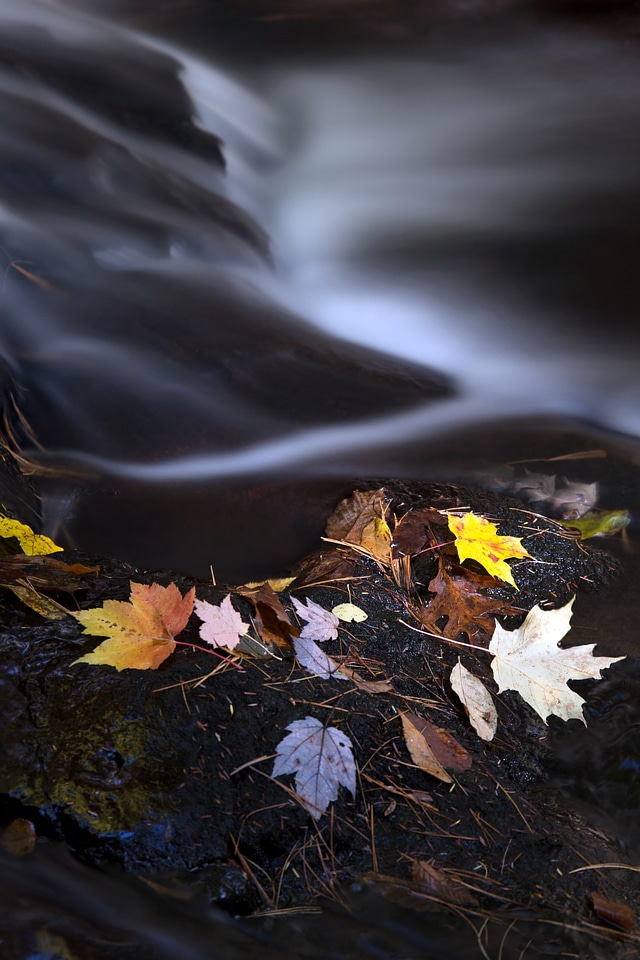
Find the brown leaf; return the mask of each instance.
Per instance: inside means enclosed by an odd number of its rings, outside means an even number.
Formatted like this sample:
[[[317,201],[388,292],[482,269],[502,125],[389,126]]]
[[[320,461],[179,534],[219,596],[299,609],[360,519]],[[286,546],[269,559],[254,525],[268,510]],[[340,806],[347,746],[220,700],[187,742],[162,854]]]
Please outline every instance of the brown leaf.
[[[255,625],[261,639],[267,646],[273,644],[282,649],[292,649],[292,637],[299,637],[299,630],[290,620],[285,609],[277,595],[269,583],[264,583],[256,589],[244,587],[237,588],[237,592],[248,599],[254,607],[255,613]]]
[[[435,624],[445,614],[448,618],[446,625],[439,630],[446,638],[455,639],[463,631],[472,643],[483,644],[493,635],[496,615],[514,615],[523,612],[507,602],[486,595],[483,591],[491,587],[495,589],[496,583],[494,578],[475,573],[458,565],[450,564],[443,560],[437,574],[429,584],[428,590],[436,595],[427,606],[413,608],[413,613],[428,630],[438,629]]]
[[[468,904],[477,903],[477,899],[460,883],[449,875],[447,870],[438,868],[423,860],[412,860],[412,881],[440,899],[458,904]]]
[[[0,583],[9,583],[19,580],[28,579],[30,583],[35,589],[44,590],[61,590],[70,593],[90,585],[96,580],[90,575],[99,572],[99,567],[88,567],[81,564],[68,565],[51,557],[38,555],[30,556],[19,554],[0,557]]]
[[[69,616],[69,611],[54,600],[40,593],[32,587],[27,581],[21,582],[2,584],[2,587],[11,591],[27,606],[44,618],[50,620],[61,620]]]
[[[630,932],[634,929],[635,923],[635,919],[633,910],[629,905],[612,901],[606,898],[597,891],[592,891],[589,896],[593,912],[597,918],[604,921],[610,925]]]
[[[409,711],[401,715],[405,741],[412,759],[417,766],[444,782],[453,782],[448,770],[459,773],[469,769],[472,763],[471,757],[467,752],[447,731],[432,724],[422,717]]]
[[[384,521],[384,509],[385,487],[373,491],[361,491],[357,490],[349,497],[339,503],[334,512],[328,519],[326,527],[326,536],[331,539],[361,544],[362,535],[365,528],[376,518]]]
[[[391,562],[391,532],[387,522],[375,516],[363,529],[360,542],[360,546],[380,562],[387,565]]]
[[[393,555],[397,560],[403,556],[415,556],[431,546],[450,540],[447,524],[446,517],[438,511],[431,508],[421,508],[408,511],[396,525],[393,532]]]
[[[36,831],[34,825],[30,820],[23,818],[16,818],[9,823],[2,832],[0,839],[0,844],[4,850],[16,857],[23,857],[33,852],[36,842]]]
[[[362,678],[352,669],[343,665],[340,668],[340,673],[352,679],[357,688],[363,691],[374,695],[381,693],[394,693],[396,692],[391,681],[385,679],[376,681],[366,680]]]
[[[353,576],[354,567],[356,562],[356,557],[348,550],[332,549],[330,550],[318,550],[299,562],[292,570],[296,575],[296,589],[321,583],[347,579]]]

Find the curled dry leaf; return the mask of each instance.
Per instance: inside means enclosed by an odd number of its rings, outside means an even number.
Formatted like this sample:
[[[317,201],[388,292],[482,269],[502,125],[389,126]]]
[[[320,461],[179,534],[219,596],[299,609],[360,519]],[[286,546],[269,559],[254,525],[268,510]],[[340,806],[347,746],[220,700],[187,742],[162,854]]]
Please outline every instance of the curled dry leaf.
[[[249,629],[250,625],[245,623],[233,606],[230,594],[228,594],[218,606],[203,600],[195,599],[195,611],[202,622],[199,630],[199,634],[202,640],[214,647],[225,647],[230,650],[234,649]]]
[[[265,582],[256,588],[250,588],[246,586],[238,588],[237,592],[248,599],[254,607],[255,613],[255,625],[261,640],[268,647],[272,644],[281,649],[292,650],[292,638],[299,635],[299,629],[292,624],[279,598],[269,583]]]
[[[254,582],[250,582],[243,585],[243,587],[250,590],[258,589],[265,584],[267,584],[277,593],[289,588],[296,578],[292,576],[293,577],[279,578],[270,578],[265,580]]]
[[[299,638],[294,638],[293,643],[296,656],[300,665],[312,675],[325,679],[333,678],[347,680],[348,676],[341,672],[339,665],[320,648],[312,639],[301,634]]]
[[[363,530],[376,518],[384,521],[384,511],[386,491],[383,487],[373,491],[354,491],[352,495],[340,502],[326,524],[326,536],[331,539],[361,544]]]
[[[459,773],[469,769],[472,763],[471,756],[447,731],[432,724],[417,714],[409,711],[401,715],[404,737],[410,754],[414,763],[426,772],[447,783],[453,782],[448,770]]]
[[[557,646],[569,630],[574,596],[569,603],[558,609],[544,610],[538,605],[531,609],[521,627],[514,631],[506,631],[497,623],[488,651],[495,656],[490,666],[500,692],[516,689],[545,722],[550,713],[567,720],[575,717],[586,724],[582,709],[585,700],[567,686],[569,679],[600,679],[601,671],[625,657],[593,657],[594,644],[565,648]]]
[[[492,576],[502,580],[517,588],[510,566],[506,562],[506,558],[526,558],[533,559],[522,545],[521,538],[497,535],[498,527],[483,517],[469,512],[460,517],[449,515],[448,520],[449,527],[456,538],[455,545],[461,562],[467,559],[472,559],[479,563]]]
[[[375,516],[366,526],[363,530],[359,546],[380,563],[384,565],[389,565],[391,561],[391,546],[392,538],[391,531],[386,521]]]
[[[355,798],[356,786],[356,771],[351,739],[339,729],[331,727],[325,728],[321,722],[312,717],[308,716],[302,720],[294,721],[285,728],[291,732],[276,747],[277,756],[272,771],[273,777],[289,774],[295,774],[296,791],[314,819],[318,819],[327,809],[329,803],[337,799],[339,785],[345,786]]]
[[[174,582],[166,587],[156,583],[145,585],[131,581],[131,598],[130,602],[111,600],[104,601],[102,607],[71,614],[84,626],[84,633],[108,637],[94,651],[73,662],[112,665],[119,671],[123,669],[155,669],[176,649],[174,637],[184,629],[193,610],[195,595],[194,587],[183,597]]]
[[[469,717],[470,723],[480,738],[486,741],[491,741],[496,733],[498,718],[493,698],[482,682],[459,662],[451,669],[450,680],[452,688],[462,703]]]
[[[301,637],[321,642],[337,638],[339,621],[337,616],[308,598],[305,604],[293,597],[291,599],[297,613],[301,618],[307,621],[300,634]]]

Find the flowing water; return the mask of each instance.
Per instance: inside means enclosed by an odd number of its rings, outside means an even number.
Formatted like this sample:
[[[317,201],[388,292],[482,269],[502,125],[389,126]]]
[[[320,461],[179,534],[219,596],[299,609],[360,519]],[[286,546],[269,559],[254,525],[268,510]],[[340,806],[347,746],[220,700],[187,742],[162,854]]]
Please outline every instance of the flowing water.
[[[354,476],[485,477],[502,462],[603,448],[609,459],[568,463],[570,479],[601,483],[602,506],[637,509],[640,420],[639,341],[640,53],[634,45],[583,30],[518,21],[490,29],[469,23],[424,31],[420,37],[381,30],[331,41],[304,32],[253,30],[244,42],[236,26],[216,22],[206,34],[185,13],[164,24],[130,17],[130,8],[104,7],[110,19],[98,20],[79,4],[0,0],[0,255],[3,259],[0,342],[22,450],[40,467],[46,529],[63,543],[123,557],[134,564],[203,573],[212,563],[223,580],[270,574],[292,561],[322,530],[322,513]],[[640,613],[633,554],[626,556],[629,572],[614,619],[599,614],[613,653],[633,652]],[[634,801],[627,801],[619,832],[635,843],[629,819]],[[626,709],[635,716],[640,704],[630,693]]]

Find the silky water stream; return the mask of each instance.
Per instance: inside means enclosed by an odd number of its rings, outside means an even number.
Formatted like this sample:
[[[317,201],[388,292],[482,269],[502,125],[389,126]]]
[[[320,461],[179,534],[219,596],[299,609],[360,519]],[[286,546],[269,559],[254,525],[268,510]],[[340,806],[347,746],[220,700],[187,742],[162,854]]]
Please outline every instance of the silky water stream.
[[[0,348],[7,373],[8,416],[25,458],[38,467],[46,530],[64,544],[123,558],[138,567],[170,568],[235,582],[279,572],[313,545],[334,502],[356,476],[376,476],[492,482],[506,461],[533,461],[597,447],[608,456],[566,462],[550,471],[599,486],[601,507],[631,510],[627,541],[612,543],[626,570],[607,598],[585,596],[577,628],[605,654],[629,656],[624,679],[600,685],[587,731],[555,728],[555,784],[615,836],[633,861],[640,862],[640,754],[635,733],[640,716],[637,644],[640,604],[637,526],[640,462],[639,313],[640,52],[582,31],[520,23],[438,30],[418,40],[383,34],[335,45],[259,30],[246,45],[217,25],[207,37],[184,26],[184,49],[157,33],[94,18],[68,4],[4,1],[0,6],[0,255],[4,257]],[[130,923],[169,956],[206,956],[207,921],[189,918],[190,936],[182,937],[181,917],[149,920],[144,902],[130,899]],[[86,916],[126,912],[116,890],[97,884]],[[37,897],[39,882],[78,896],[82,882],[70,872],[20,881]],[[227,954],[254,949],[228,935]],[[436,957],[436,946],[416,935],[417,948]]]

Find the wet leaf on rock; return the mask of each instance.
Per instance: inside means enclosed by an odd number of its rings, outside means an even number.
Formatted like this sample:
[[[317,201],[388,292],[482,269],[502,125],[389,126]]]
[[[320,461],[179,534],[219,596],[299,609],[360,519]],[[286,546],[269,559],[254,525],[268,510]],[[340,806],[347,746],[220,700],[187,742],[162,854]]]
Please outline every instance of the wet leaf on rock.
[[[15,538],[24,554],[29,556],[44,555],[62,551],[63,548],[55,544],[50,538],[34,532],[31,527],[19,521],[0,514],[0,537],[4,539]]]
[[[374,519],[384,520],[385,489],[383,487],[373,491],[361,491],[357,490],[349,497],[340,502],[326,523],[326,536],[331,539],[360,544],[364,531]]]
[[[491,741],[496,733],[498,718],[493,698],[480,679],[471,673],[468,669],[459,662],[451,670],[450,678],[451,686],[463,705],[469,717],[470,723],[480,738],[486,741]]]
[[[428,588],[435,595],[426,606],[413,606],[413,613],[427,629],[434,630],[439,619],[446,615],[448,619],[446,625],[439,629],[443,636],[455,640],[461,632],[466,633],[472,643],[483,643],[492,635],[495,625],[495,616],[520,614],[521,610],[504,601],[489,596],[483,591],[496,587],[495,580],[456,565],[450,566],[443,558],[437,574],[430,582]]]
[[[459,773],[469,769],[472,763],[472,758],[464,748],[445,730],[432,724],[424,718],[409,711],[401,715],[405,741],[413,762],[426,772],[447,783],[453,782],[448,770]]]
[[[368,619],[368,614],[359,607],[351,603],[342,603],[333,607],[331,612],[342,622],[363,622]]]
[[[131,581],[131,601],[106,600],[101,607],[71,614],[84,626],[84,634],[108,637],[94,651],[73,662],[114,666],[119,671],[123,669],[156,669],[176,648],[174,637],[185,628],[194,607],[195,591],[193,587],[183,598],[175,582],[165,587],[157,583],[147,585]]]
[[[277,754],[272,773],[273,777],[294,773],[296,792],[314,818],[318,820],[327,809],[329,804],[337,799],[339,785],[345,786],[355,799],[356,787],[356,770],[351,739],[339,729],[325,726],[315,718],[308,716],[302,720],[294,721],[285,728],[291,732],[276,747]]]
[[[339,621],[337,616],[308,598],[304,604],[296,598],[292,597],[292,602],[298,615],[307,622],[300,633],[300,637],[311,640],[321,642],[337,638]]]
[[[199,631],[201,639],[214,647],[219,647],[223,646],[230,650],[234,649],[251,626],[245,623],[233,606],[230,593],[222,601],[220,605],[215,605],[203,600],[195,599],[195,612],[202,621]]]
[[[491,667],[500,692],[515,689],[533,708],[545,722],[551,713],[565,720],[576,718],[586,724],[582,709],[585,700],[567,686],[569,679],[600,679],[601,671],[625,657],[593,657],[592,652],[596,643],[561,649],[558,644],[569,630],[574,596],[569,603],[558,609],[544,610],[538,605],[531,609],[521,627],[513,631],[506,631],[497,623],[489,648],[494,657]]]
[[[255,625],[260,638],[267,647],[272,644],[281,649],[292,650],[292,638],[299,636],[299,630],[291,621],[281,601],[270,584],[266,582],[255,588],[251,588],[246,585],[237,589],[238,593],[248,599],[255,609]]]
[[[522,545],[520,538],[498,535],[497,531],[498,527],[484,517],[469,512],[459,517],[449,515],[448,520],[449,527],[456,538],[455,545],[461,562],[467,559],[475,560],[492,576],[502,580],[517,588],[510,566],[506,562],[506,558],[526,558],[533,559]]]
[[[340,666],[320,648],[312,639],[302,635],[293,639],[294,648],[299,664],[312,675],[325,679],[333,678],[347,680],[348,676],[340,672]]]

